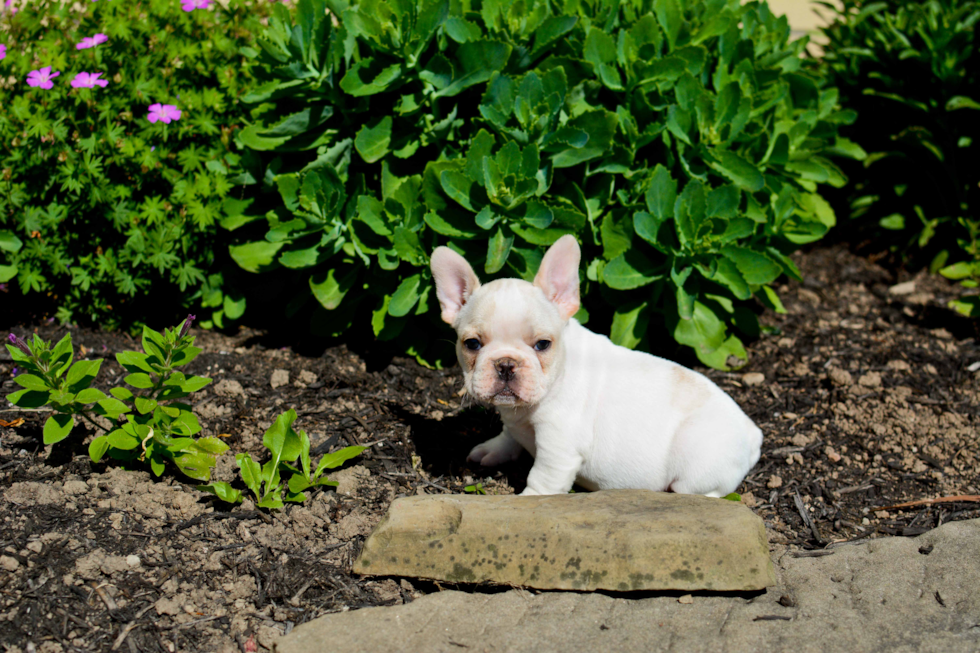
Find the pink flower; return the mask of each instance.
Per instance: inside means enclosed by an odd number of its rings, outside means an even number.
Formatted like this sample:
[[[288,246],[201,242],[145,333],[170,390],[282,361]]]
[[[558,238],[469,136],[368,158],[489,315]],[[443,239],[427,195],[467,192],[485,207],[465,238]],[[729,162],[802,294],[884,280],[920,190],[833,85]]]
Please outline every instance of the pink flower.
[[[51,79],[60,75],[60,72],[51,73],[51,66],[46,66],[46,67],[36,70],[30,72],[27,79],[28,84],[33,87],[39,87],[43,89],[51,89],[53,86]]]
[[[182,8],[185,12],[189,12],[195,9],[204,9],[208,7],[212,4],[212,0],[182,0]]]
[[[12,1],[13,0],[6,0],[5,5],[5,7],[9,8],[10,14],[12,15],[16,13],[19,10],[11,7]]]
[[[98,32],[95,36],[83,38],[81,42],[76,45],[76,49],[80,50],[97,46],[99,44],[106,42],[108,39],[107,35]]]
[[[0,60],[2,60],[6,55],[6,45],[4,44],[0,44]]]
[[[181,116],[182,112],[173,105],[162,105],[158,103],[149,106],[149,112],[148,119],[152,124],[159,120],[167,124],[174,120],[178,120]]]
[[[98,79],[102,74],[101,72],[97,73],[79,72],[71,82],[71,86],[75,88],[93,88],[97,85],[103,88],[107,86],[108,80]]]

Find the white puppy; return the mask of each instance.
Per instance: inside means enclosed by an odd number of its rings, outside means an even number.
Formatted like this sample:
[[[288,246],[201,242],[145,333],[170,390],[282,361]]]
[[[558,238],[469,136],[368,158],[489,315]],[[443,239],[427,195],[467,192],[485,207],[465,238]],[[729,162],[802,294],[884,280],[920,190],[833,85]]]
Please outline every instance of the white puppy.
[[[729,396],[705,376],[662,358],[614,345],[607,337],[595,334],[570,317],[579,310],[579,246],[573,236],[565,235],[547,250],[533,284],[517,279],[498,280],[482,285],[465,259],[447,247],[436,248],[430,260],[443,319],[458,332],[457,353],[468,394],[483,403],[496,406],[504,423],[503,433],[473,448],[468,459],[491,466],[518,458],[522,447],[536,457],[523,495],[567,493],[574,481],[589,489],[637,488],[721,497],[734,491],[759,458],[762,433]]]

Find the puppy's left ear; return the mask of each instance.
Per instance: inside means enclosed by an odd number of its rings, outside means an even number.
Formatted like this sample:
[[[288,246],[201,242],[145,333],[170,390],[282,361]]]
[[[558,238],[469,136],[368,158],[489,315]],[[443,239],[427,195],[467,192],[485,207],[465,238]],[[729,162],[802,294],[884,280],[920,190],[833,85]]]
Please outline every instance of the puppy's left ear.
[[[580,248],[573,235],[565,235],[556,241],[546,252],[533,283],[545,293],[546,297],[556,305],[563,320],[566,320],[578,312],[580,306],[579,281]]]

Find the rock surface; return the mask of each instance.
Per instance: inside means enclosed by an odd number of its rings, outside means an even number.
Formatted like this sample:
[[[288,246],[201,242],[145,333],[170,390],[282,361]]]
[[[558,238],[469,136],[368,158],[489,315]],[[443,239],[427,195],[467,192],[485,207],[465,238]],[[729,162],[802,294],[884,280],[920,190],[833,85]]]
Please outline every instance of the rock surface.
[[[890,538],[834,548],[831,556],[798,558],[784,549],[776,553],[778,584],[754,596],[695,595],[689,604],[669,595],[632,600],[595,593],[548,592],[535,595],[519,589],[497,594],[471,594],[453,590],[429,595],[408,604],[332,614],[299,626],[276,644],[276,653],[313,653],[329,641],[330,649],[352,653],[395,651],[534,651],[725,651],[729,653],[823,652],[930,651],[954,653],[980,650],[980,543],[980,520],[949,523],[917,538]]]
[[[543,589],[610,590],[758,590],[775,582],[763,522],[746,507],[736,502],[699,496],[655,492],[647,490],[618,490],[576,494],[532,497],[447,495],[406,497],[396,500],[366,543],[352,569],[357,573],[419,577],[454,582],[490,582]]]

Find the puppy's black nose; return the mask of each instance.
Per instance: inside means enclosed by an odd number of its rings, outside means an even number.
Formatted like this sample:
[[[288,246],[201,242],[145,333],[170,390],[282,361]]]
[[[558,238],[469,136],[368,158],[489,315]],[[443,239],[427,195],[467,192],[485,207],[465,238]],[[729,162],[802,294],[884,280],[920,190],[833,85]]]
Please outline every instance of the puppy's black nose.
[[[515,376],[516,361],[510,358],[502,358],[495,361],[494,364],[499,379],[505,382],[511,381]]]

